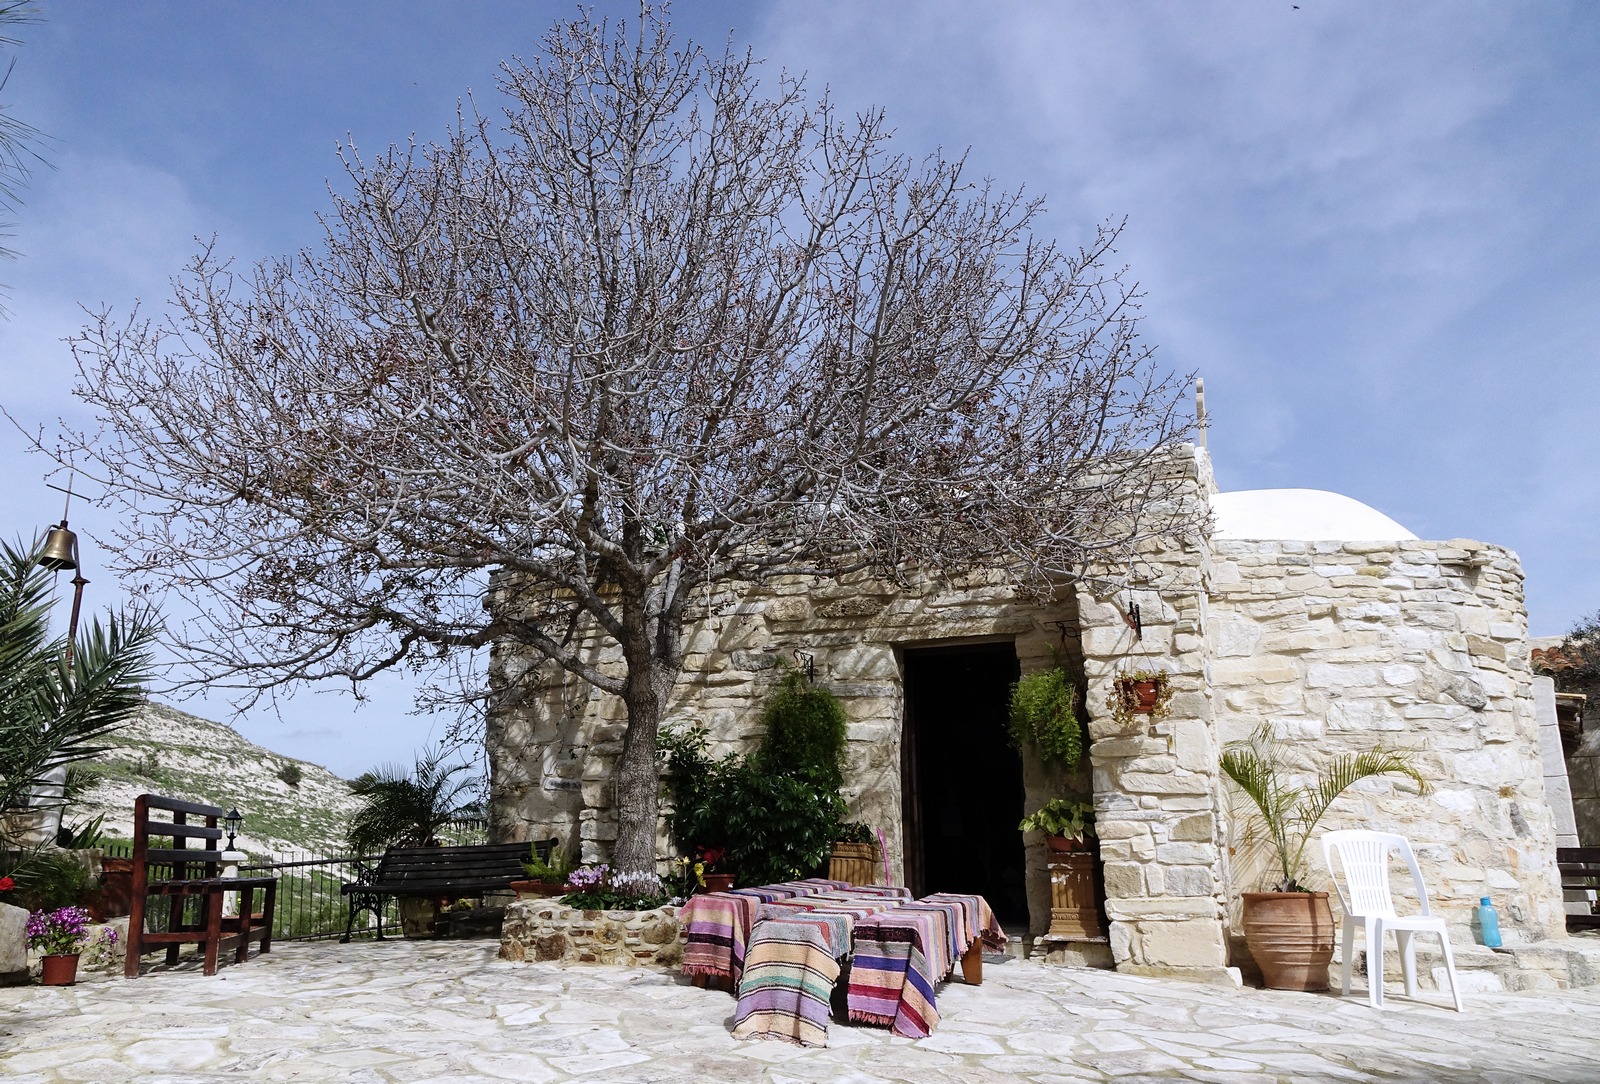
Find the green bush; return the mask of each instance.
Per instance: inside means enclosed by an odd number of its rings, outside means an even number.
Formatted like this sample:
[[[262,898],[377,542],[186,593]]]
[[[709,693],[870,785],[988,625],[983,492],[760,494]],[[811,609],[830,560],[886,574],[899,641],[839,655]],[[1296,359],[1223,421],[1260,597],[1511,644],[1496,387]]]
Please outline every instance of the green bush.
[[[1019,747],[1031,744],[1037,748],[1040,758],[1047,763],[1058,763],[1069,770],[1077,765],[1082,753],[1082,729],[1075,712],[1076,688],[1060,666],[1022,676],[1012,687],[1010,704],[1009,731],[1013,743]]]
[[[733,873],[739,885],[766,884],[812,875],[825,863],[847,807],[839,795],[844,738],[844,714],[827,691],[805,686],[798,673],[789,675],[764,714],[769,727],[757,752],[747,758],[734,754],[712,759],[708,751],[708,733],[702,726],[683,731],[663,729],[659,744],[667,760],[663,778],[674,808],[668,820],[676,845],[687,854],[706,847],[726,850],[718,868]]]

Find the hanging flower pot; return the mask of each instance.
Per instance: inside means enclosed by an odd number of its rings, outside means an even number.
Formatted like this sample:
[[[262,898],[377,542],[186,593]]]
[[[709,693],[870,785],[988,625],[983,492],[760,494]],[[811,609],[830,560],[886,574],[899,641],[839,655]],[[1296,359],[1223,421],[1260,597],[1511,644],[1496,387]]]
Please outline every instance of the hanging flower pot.
[[[1132,709],[1135,713],[1144,714],[1153,713],[1158,703],[1160,688],[1156,680],[1130,682],[1133,701]]]
[[[75,983],[79,959],[79,953],[48,955],[42,958],[41,983],[47,986],[67,986]]]

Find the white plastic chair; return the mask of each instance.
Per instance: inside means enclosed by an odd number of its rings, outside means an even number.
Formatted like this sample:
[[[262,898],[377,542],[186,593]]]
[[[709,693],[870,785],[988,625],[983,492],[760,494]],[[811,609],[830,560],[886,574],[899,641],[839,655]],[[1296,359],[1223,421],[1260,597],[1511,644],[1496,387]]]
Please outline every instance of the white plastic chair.
[[[1463,1011],[1445,920],[1431,914],[1427,891],[1411,846],[1404,836],[1360,829],[1327,832],[1320,838],[1324,855],[1344,910],[1341,995],[1349,995],[1356,924],[1364,924],[1366,937],[1369,1003],[1375,1008],[1383,1008],[1384,934],[1394,930],[1401,957],[1406,995],[1414,998],[1417,994],[1414,934],[1424,931],[1438,934],[1455,1009]],[[1420,905],[1420,914],[1397,917],[1389,887],[1388,860],[1390,852],[1398,852],[1409,866]]]

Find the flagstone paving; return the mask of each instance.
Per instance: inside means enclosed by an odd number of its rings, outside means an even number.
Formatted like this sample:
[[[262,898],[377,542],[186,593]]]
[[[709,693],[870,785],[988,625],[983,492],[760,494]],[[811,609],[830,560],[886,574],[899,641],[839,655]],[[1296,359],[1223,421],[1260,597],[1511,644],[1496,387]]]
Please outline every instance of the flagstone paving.
[[[1217,987],[991,957],[981,988],[950,982],[938,994],[943,1020],[930,1038],[913,1042],[877,1029],[833,1025],[826,1050],[731,1038],[733,999],[664,972],[498,961],[496,942],[391,942],[346,945],[294,943],[208,978],[196,968],[149,974],[136,981],[98,975],[71,988],[0,988],[0,1084],[76,1082],[174,1084],[226,1081],[334,1081],[352,1084],[476,1084],[573,1081],[664,1084],[729,1081],[944,1084],[1193,1081],[1239,1084],[1366,1081],[1571,1082],[1600,1082],[1600,990],[1470,994],[1460,1016],[1435,992],[1410,1002],[1394,988],[1386,1012],[1371,1011],[1364,999]]]

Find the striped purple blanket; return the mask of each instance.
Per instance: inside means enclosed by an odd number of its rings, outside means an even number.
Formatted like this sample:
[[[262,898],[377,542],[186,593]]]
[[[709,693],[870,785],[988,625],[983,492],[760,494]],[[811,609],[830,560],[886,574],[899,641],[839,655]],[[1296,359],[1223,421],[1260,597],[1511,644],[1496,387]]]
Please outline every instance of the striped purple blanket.
[[[935,894],[917,902],[859,921],[853,931],[853,961],[848,990],[849,1017],[854,1021],[889,1026],[894,1034],[915,1038],[926,1037],[938,1022],[935,987],[952,973],[959,959],[978,937],[996,949],[1007,941],[986,901],[978,895]]]
[[[751,938],[745,969],[740,982],[733,1035],[742,1039],[777,1039],[805,1046],[826,1046],[832,989],[840,974],[839,958],[847,952],[852,916],[837,912],[809,912],[793,910],[759,921]]]
[[[679,917],[685,938],[685,950],[681,973],[737,980],[743,967],[747,945],[759,908],[765,904],[800,896],[837,892],[848,887],[844,882],[815,878],[801,881],[692,896],[680,909]]]
[[[854,928],[852,966],[848,989],[848,1010],[851,1021],[889,1026],[894,1034],[915,1038],[926,1037],[938,1023],[935,988],[949,974],[955,960],[951,953],[952,907],[909,905],[865,919]]]

